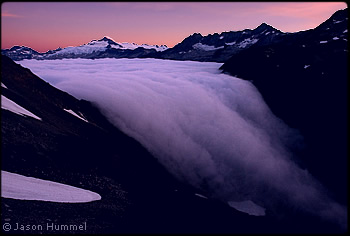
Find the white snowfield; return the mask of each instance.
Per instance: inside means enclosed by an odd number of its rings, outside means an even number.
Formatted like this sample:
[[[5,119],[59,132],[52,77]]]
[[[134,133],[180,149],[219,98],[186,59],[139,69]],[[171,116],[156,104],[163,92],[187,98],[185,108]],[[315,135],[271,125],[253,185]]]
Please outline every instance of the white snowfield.
[[[248,38],[239,43],[238,47],[240,48],[244,48],[250,45],[255,44],[258,40],[259,39],[254,39]]]
[[[34,200],[54,202],[67,203],[81,203],[94,201],[102,199],[100,195],[94,192],[71,186],[55,182],[21,175],[1,170],[1,197],[6,198],[16,199],[23,200]]]
[[[69,109],[64,109],[65,111],[71,114],[84,121],[88,123],[88,122],[89,121],[84,118],[80,116],[76,113],[73,111]]]
[[[79,46],[71,46],[61,49],[63,50],[58,51],[51,55],[50,56],[58,55],[63,54],[75,54],[77,55],[82,54],[91,53],[99,51],[105,51],[108,44],[108,43],[104,41],[99,42],[95,41],[97,42],[91,42],[87,44]]]
[[[241,201],[241,202],[230,201],[228,202],[229,206],[236,209],[237,210],[246,213],[250,215],[259,216],[264,216],[265,214],[265,208],[262,207],[249,200],[245,201]]]
[[[147,49],[155,49],[157,51],[163,51],[168,49],[168,47],[164,45],[159,46],[157,45],[151,45],[145,44],[137,45],[139,44],[125,42],[121,43],[118,42],[119,45],[122,45],[122,48],[120,49],[129,49],[133,50],[139,47],[141,47]],[[115,46],[117,45],[112,45],[112,47]]]
[[[236,44],[236,41],[230,43],[226,43],[226,45],[232,45]]]
[[[220,49],[224,48],[223,46],[215,48],[217,47],[213,46],[212,46],[200,43],[197,43],[192,46],[195,50],[196,49],[207,51],[211,51]]]
[[[206,199],[209,199],[207,197],[201,194],[195,193],[195,196]]]
[[[224,43],[227,45],[231,45],[230,46],[237,44],[238,47],[240,48],[244,48],[251,45],[256,43],[259,40],[257,39],[248,38],[244,40],[239,43],[236,42],[236,41],[228,43]],[[270,33],[269,31],[268,33]]]
[[[17,104],[11,100],[2,95],[1,96],[1,108],[23,116],[29,116],[39,120],[43,120],[41,118],[35,115],[21,106]]]

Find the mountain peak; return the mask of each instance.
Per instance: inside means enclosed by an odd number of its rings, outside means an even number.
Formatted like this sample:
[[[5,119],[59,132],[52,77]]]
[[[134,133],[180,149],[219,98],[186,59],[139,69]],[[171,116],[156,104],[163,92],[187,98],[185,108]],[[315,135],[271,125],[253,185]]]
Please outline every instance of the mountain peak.
[[[107,36],[105,36],[101,39],[97,40],[98,41],[104,41],[110,44],[118,45],[117,44],[112,38],[111,38]]]
[[[10,50],[21,50],[25,49],[30,50],[34,50],[29,47],[25,46],[14,45],[16,46],[11,47]]]
[[[275,28],[270,25],[264,22],[258,26],[255,30],[264,30],[269,29],[273,29]]]
[[[199,36],[203,37],[201,33],[196,33],[198,32],[194,33],[190,36]]]
[[[101,39],[97,41],[108,41],[110,40],[115,41],[113,39],[107,36],[105,36]]]

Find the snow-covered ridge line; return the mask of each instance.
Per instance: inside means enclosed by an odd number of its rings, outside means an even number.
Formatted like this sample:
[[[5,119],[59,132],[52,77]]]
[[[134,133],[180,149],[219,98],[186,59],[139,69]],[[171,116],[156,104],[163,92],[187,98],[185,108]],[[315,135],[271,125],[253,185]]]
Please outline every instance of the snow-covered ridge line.
[[[1,108],[7,110],[8,110],[19,115],[24,116],[29,116],[39,120],[43,120],[41,118],[35,115],[21,106],[17,104],[11,100],[2,95],[1,96]]]
[[[51,57],[53,57],[57,55],[72,54],[76,55],[93,53],[94,52],[102,52],[107,50],[108,48],[124,50],[128,49],[130,50],[134,50],[138,48],[151,49],[153,49],[157,51],[163,51],[168,49],[169,48],[165,45],[151,45],[145,44],[139,45],[135,43],[129,43],[125,42],[121,43],[119,42],[115,42],[112,38],[106,36],[101,39],[97,40],[93,40],[86,44],[78,46],[71,46],[58,50],[55,52],[46,56]]]
[[[6,198],[16,199],[23,200],[34,200],[55,202],[68,203],[80,203],[89,202],[102,199],[100,195],[94,192],[87,190],[60,183],[21,175],[1,170],[1,197]]]

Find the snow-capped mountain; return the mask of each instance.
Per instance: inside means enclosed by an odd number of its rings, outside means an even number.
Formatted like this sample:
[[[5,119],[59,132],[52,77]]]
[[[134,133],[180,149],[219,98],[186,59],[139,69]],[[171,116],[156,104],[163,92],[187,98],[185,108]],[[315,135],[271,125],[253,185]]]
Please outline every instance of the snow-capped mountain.
[[[134,50],[138,48],[148,50],[163,51],[169,48],[164,45],[159,46],[157,45],[150,45],[144,44],[140,45],[133,43],[118,43],[114,42],[111,38],[107,37],[103,37],[102,39],[98,40],[93,40],[86,44],[80,46],[74,47],[67,47],[63,49],[59,50],[52,54],[48,55],[42,55],[46,59],[61,57],[81,57],[83,58],[88,56],[94,55],[98,56],[98,53],[103,52],[114,49],[119,50]]]
[[[1,50],[1,54],[8,56],[13,60],[34,59],[51,59],[74,58],[89,58],[114,57],[131,57],[129,58],[144,56],[151,53],[160,52],[167,50],[169,48],[165,45],[153,45],[143,44],[139,45],[135,43],[128,43],[126,42],[118,43],[106,36],[101,39],[97,40],[93,40],[86,44],[78,46],[71,46],[64,48],[58,48],[54,50],[50,50],[44,53],[40,53],[28,47],[24,46],[15,46],[10,49]]]
[[[23,46],[13,46],[12,48],[8,49],[2,49],[1,52],[2,55],[5,55],[15,60],[31,59],[41,55],[40,53],[36,51],[29,47]]]
[[[256,44],[259,45],[265,45],[274,42],[279,41],[282,36],[286,34],[263,22],[261,25],[254,29],[246,29],[242,31],[234,31],[210,34],[206,36],[202,36],[200,33],[196,33],[186,38],[180,43],[168,50],[157,55],[159,58],[170,59],[185,60],[208,61],[224,62],[231,56]]]

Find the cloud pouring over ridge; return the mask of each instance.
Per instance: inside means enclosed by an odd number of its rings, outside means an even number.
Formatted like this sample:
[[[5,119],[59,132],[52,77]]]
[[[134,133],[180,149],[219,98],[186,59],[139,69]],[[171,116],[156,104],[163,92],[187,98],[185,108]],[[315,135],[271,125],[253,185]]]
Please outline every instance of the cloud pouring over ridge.
[[[300,137],[296,131],[289,128],[269,110],[257,89],[249,82],[219,72],[220,63],[184,61],[176,61],[153,59],[64,59],[62,60],[26,60],[18,62],[23,66],[29,68],[40,77],[54,86],[71,94],[76,97],[94,102],[112,123],[146,147],[174,176],[199,188],[209,196],[225,201],[241,201],[250,200],[266,208],[272,212],[279,212],[281,204],[286,204],[337,222],[345,226],[347,219],[346,207],[339,205],[328,198],[323,187],[307,171],[300,168],[293,162],[289,147],[298,142]]]

